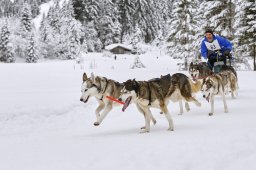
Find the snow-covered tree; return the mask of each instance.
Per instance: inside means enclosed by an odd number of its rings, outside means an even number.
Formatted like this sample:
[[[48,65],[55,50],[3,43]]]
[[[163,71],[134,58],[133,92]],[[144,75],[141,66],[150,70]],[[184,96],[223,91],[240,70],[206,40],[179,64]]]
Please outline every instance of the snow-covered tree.
[[[204,28],[213,28],[216,33],[222,36],[224,36],[231,40],[234,38],[233,33],[234,31],[232,26],[234,18],[235,12],[235,4],[234,6],[233,0],[225,0],[227,1],[219,0],[204,0],[200,5],[200,11],[204,11],[204,15],[205,21],[203,24]]]
[[[85,34],[84,36],[87,43],[88,52],[93,52],[97,51],[98,52],[102,50],[102,44],[98,37],[98,34],[95,28],[94,23],[93,21],[92,21],[88,23],[84,30],[84,34]]]
[[[55,54],[54,49],[57,45],[58,41],[56,41],[56,30],[55,32],[53,28],[49,23],[49,22],[48,18],[44,15],[43,15],[41,23],[39,29],[38,33],[39,35],[39,41],[38,48],[40,49],[39,52],[39,56],[43,58],[55,58]]]
[[[145,68],[145,66],[141,61],[139,57],[140,56],[136,56],[133,64],[131,68],[131,69],[140,68]]]
[[[256,31],[256,8],[255,1],[253,0],[237,0],[236,3],[236,13],[235,18],[237,18],[235,21],[234,25],[235,33],[235,41],[234,39],[235,47],[235,51],[237,55],[237,57],[246,56],[253,56],[253,46],[255,45]]]
[[[10,33],[8,29],[7,23],[7,21],[1,29],[0,36],[0,61],[6,62],[8,63],[15,62],[14,53],[13,55],[12,47],[10,41]]]
[[[61,59],[75,59],[80,52],[80,48],[81,44],[80,42],[81,34],[81,23],[74,18],[74,11],[72,1],[70,1],[65,3],[61,6],[63,6],[60,11],[60,17],[58,22],[61,23],[58,34],[56,36],[58,43],[55,49],[56,56]]]
[[[196,1],[190,0],[176,0],[173,5],[172,14],[173,18],[171,18],[169,26],[169,34],[167,42],[169,52],[172,57],[182,59],[194,58],[196,55],[198,46],[197,48],[195,41],[196,42],[198,38],[196,35],[197,32],[195,31],[199,29],[199,23],[200,23],[194,15],[197,11],[197,5]]]
[[[119,18],[119,22],[121,26],[120,38],[120,42],[123,42],[124,40],[125,35],[130,35],[132,33],[133,29],[133,22],[134,24],[133,18],[135,11],[135,1],[127,0],[118,0],[117,3],[119,13],[120,17]]]
[[[157,36],[158,28],[159,28],[158,21],[157,23],[155,19],[154,21],[154,15],[153,10],[154,12],[153,5],[153,1],[149,0],[137,0],[135,4],[135,9],[134,18],[135,22],[133,23],[137,23],[141,30],[144,38],[144,42],[149,43],[153,41]]]
[[[31,8],[29,4],[25,3],[23,6],[23,9],[21,15],[21,28],[24,33],[25,34],[30,33],[32,30],[32,21],[31,21],[32,19]],[[23,36],[25,36],[24,34]]]
[[[132,45],[132,47],[135,52],[139,54],[141,53],[141,50],[138,44],[142,41],[143,37],[142,33],[138,26],[139,25],[136,25],[132,35],[132,36],[128,38],[130,38],[129,41]]]
[[[36,49],[34,35],[31,35],[30,39],[29,40],[29,44],[27,48],[26,56],[25,60],[26,59],[25,61],[28,63],[36,63],[38,59],[37,51]]]

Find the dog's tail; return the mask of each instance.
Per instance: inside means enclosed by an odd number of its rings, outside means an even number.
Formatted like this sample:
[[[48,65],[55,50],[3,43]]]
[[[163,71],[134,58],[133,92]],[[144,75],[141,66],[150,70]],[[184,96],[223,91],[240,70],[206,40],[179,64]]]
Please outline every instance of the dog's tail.
[[[200,91],[201,90],[202,82],[200,80],[196,80],[195,82],[190,79],[189,80],[191,87],[191,89],[192,93],[196,93]]]

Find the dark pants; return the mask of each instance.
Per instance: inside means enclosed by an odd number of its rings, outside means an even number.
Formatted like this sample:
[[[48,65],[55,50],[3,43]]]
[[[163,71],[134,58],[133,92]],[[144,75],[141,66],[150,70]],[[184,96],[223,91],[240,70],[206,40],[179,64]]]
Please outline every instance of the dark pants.
[[[218,58],[214,56],[215,57],[211,56],[210,56],[208,60],[208,64],[211,69],[213,68],[215,62],[219,61],[223,61],[225,66],[226,64],[226,56],[218,56]]]

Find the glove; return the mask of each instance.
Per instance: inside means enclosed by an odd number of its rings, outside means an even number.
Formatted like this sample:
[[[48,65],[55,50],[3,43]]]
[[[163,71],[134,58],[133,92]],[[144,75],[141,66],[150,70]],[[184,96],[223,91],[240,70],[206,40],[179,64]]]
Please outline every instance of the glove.
[[[209,50],[208,51],[207,55],[208,59],[209,59],[211,55],[215,53],[215,51]]]
[[[214,54],[215,52],[216,51],[208,50],[208,56]]]
[[[230,50],[225,50],[223,53],[224,56],[228,56],[230,58],[231,57],[230,52]]]

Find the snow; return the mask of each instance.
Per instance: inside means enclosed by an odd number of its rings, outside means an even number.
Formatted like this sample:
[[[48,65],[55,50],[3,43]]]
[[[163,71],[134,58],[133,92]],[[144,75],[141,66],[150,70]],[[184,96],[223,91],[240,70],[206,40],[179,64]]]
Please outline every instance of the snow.
[[[130,69],[136,55],[117,55],[117,59],[102,57],[102,53],[92,53],[84,54],[84,70],[73,61],[41,61],[29,64],[21,63],[8,64],[0,63],[1,82],[0,87],[0,161],[0,170],[81,170],[116,169],[129,170],[142,169],[153,170],[157,169],[166,170],[174,169],[179,170],[214,170],[218,169],[233,170],[255,169],[256,149],[256,124],[255,103],[256,101],[255,72],[238,71],[239,85],[239,95],[236,100],[227,95],[227,102],[230,112],[225,114],[221,98],[217,97],[215,103],[216,113],[211,117],[207,116],[211,106],[202,97],[201,93],[197,93],[197,97],[202,103],[201,109],[190,103],[191,111],[179,116],[179,103],[170,103],[168,107],[173,118],[175,128],[173,132],[167,131],[168,126],[165,118],[158,110],[152,109],[153,114],[157,121],[157,125],[151,125],[151,133],[139,134],[140,128],[144,123],[143,116],[139,113],[134,105],[130,105],[125,112],[121,112],[121,107],[114,108],[99,127],[92,126],[96,119],[94,112],[97,106],[96,100],[92,98],[85,104],[80,102],[82,75],[84,71],[89,74],[93,72],[97,75],[104,76],[122,82],[128,79],[146,80],[166,74],[179,72],[176,61],[167,56],[160,56],[159,51],[153,50],[139,57],[146,68],[140,69]],[[94,67],[90,67],[91,63],[95,63]]]

